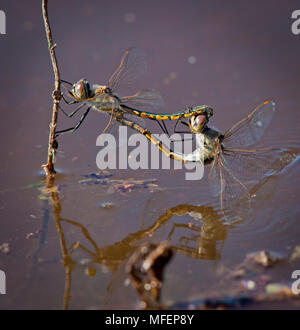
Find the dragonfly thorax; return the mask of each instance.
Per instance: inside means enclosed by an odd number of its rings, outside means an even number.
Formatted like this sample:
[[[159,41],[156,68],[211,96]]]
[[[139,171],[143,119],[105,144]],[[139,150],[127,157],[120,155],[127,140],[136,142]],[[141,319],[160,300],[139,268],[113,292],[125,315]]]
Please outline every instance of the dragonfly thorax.
[[[211,162],[214,158],[220,151],[221,142],[220,138],[222,135],[220,132],[212,128],[205,126],[202,131],[201,135],[203,136],[204,152],[204,158],[206,163],[207,163]]]
[[[107,86],[101,85],[93,85],[93,88],[92,88],[94,96],[90,99],[89,98],[88,103],[96,109],[98,110],[105,111],[112,111],[113,108],[118,109],[119,109],[120,105],[120,100],[118,96],[114,94],[113,93],[111,89]]]

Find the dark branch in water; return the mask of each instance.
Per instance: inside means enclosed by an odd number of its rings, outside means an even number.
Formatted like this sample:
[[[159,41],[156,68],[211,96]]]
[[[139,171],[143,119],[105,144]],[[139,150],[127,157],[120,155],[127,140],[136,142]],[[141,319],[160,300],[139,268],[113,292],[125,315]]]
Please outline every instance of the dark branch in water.
[[[47,8],[48,0],[42,0],[42,11],[48,45],[49,52],[51,59],[54,74],[55,82],[54,81],[55,88],[52,94],[53,101],[53,105],[52,118],[50,125],[49,139],[48,150],[48,155],[47,164],[42,165],[48,178],[55,176],[54,163],[55,151],[54,147],[54,143],[58,112],[59,105],[61,97],[60,82],[60,75],[56,58],[55,51],[56,44],[53,44],[52,35],[48,17],[48,13]]]

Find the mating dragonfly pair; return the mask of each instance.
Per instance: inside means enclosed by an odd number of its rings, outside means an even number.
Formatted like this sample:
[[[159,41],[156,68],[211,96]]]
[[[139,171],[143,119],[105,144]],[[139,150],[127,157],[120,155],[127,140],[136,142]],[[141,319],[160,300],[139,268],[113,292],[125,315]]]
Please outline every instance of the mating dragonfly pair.
[[[134,48],[126,51],[117,70],[112,75],[107,85],[92,85],[85,79],[80,79],[75,85],[63,80],[61,81],[72,86],[68,91],[71,101],[69,101],[63,96],[64,101],[69,104],[80,104],[70,115],[61,109],[66,116],[73,117],[82,107],[87,106],[85,111],[75,126],[56,132],[55,138],[67,132],[71,132],[78,129],[91,109],[107,114],[111,116],[105,129],[113,127],[115,123],[128,126],[144,135],[168,157],[184,162],[201,162],[198,150],[188,154],[184,154],[173,151],[152,135],[150,131],[144,127],[144,118],[156,121],[164,133],[169,134],[164,120],[176,120],[174,131],[175,133],[179,122],[189,127],[189,132],[194,134],[197,142],[204,139],[204,164],[211,164],[209,178],[212,194],[220,196],[221,211],[225,214],[225,210],[231,210],[237,201],[243,200],[250,203],[251,195],[242,180],[247,179],[258,179],[270,170],[274,161],[272,159],[272,150],[262,149],[243,149],[259,141],[270,123],[275,110],[275,102],[267,101],[260,105],[249,115],[223,134],[218,131],[207,126],[210,118],[213,114],[213,109],[206,105],[198,106],[171,114],[154,112],[163,107],[163,100],[159,93],[153,90],[142,90],[131,96],[120,97],[116,94],[122,87],[133,84],[139,76],[146,71],[146,61],[144,53],[138,49]],[[182,119],[188,118],[188,124]]]

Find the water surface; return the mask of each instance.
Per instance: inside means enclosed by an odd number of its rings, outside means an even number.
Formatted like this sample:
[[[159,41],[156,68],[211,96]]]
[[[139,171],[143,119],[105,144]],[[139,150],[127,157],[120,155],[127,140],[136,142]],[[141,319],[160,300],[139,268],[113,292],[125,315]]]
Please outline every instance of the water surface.
[[[220,213],[218,200],[209,195],[207,173],[203,180],[195,182],[184,180],[185,170],[111,170],[111,180],[132,179],[136,180],[155,179],[155,186],[143,187],[124,192],[111,189],[109,184],[80,184],[86,174],[96,172],[96,139],[107,123],[107,118],[95,112],[91,112],[79,131],[60,138],[56,167],[60,172],[56,180],[59,191],[59,200],[54,205],[41,193],[39,181],[44,180],[39,168],[46,160],[48,129],[51,113],[52,74],[39,5],[19,3],[17,7],[10,1],[3,1],[1,5],[7,16],[7,35],[0,35],[1,53],[0,109],[2,117],[0,124],[2,141],[0,175],[0,208],[1,220],[0,243],[9,243],[10,254],[0,253],[0,268],[7,274],[7,294],[0,297],[0,309],[44,309],[137,308],[138,297],[126,279],[125,266],[130,256],[142,242],[149,240],[156,242],[168,239],[177,253],[166,269],[163,303],[173,303],[220,294],[229,295],[228,287],[238,285],[232,280],[226,282],[224,274],[240,263],[247,253],[258,250],[272,250],[282,254],[286,259],[279,265],[266,271],[274,282],[290,283],[292,271],[300,267],[299,259],[290,264],[288,258],[299,243],[299,163],[297,158],[278,175],[260,184],[251,214],[241,222],[231,225],[225,222]],[[166,102],[165,112],[173,112],[191,105],[208,104],[215,110],[211,124],[224,131],[252,111],[258,104],[267,99],[276,100],[277,111],[261,145],[281,147],[295,156],[299,150],[299,68],[300,35],[296,36],[291,33],[291,13],[300,4],[296,1],[263,1],[242,2],[157,1],[145,2],[137,1],[105,2],[86,1],[59,2],[49,3],[49,12],[62,78],[75,82],[84,77],[95,83],[105,83],[119,62],[124,50],[133,45],[145,49],[149,62],[149,71],[136,88],[153,87],[160,91]],[[59,128],[69,127],[70,120],[59,116]],[[277,308],[296,307],[283,303],[278,303]],[[102,208],[100,203],[112,203],[113,207]],[[262,304],[257,308],[273,308],[271,304]],[[149,123],[150,131],[159,129],[153,123]]]

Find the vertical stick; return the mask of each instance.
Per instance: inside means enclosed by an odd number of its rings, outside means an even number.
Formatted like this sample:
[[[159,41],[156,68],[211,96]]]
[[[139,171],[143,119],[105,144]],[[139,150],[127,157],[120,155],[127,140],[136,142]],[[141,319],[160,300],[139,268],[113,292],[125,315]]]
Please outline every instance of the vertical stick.
[[[54,164],[54,155],[55,151],[53,145],[55,135],[57,120],[59,103],[61,98],[60,81],[60,77],[55,51],[56,44],[53,44],[52,35],[48,17],[48,13],[47,8],[48,0],[42,0],[42,11],[45,28],[46,35],[48,43],[48,47],[53,69],[54,74],[55,82],[54,81],[55,88],[52,94],[53,101],[53,105],[52,120],[50,124],[50,128],[48,150],[48,155],[47,164],[42,165],[45,171],[47,177],[54,177],[55,173]]]

